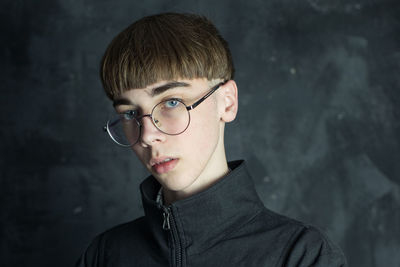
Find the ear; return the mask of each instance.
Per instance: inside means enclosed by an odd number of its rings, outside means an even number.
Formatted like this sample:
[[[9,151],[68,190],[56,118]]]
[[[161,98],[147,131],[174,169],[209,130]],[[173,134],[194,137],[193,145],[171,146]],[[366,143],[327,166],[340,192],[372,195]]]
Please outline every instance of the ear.
[[[234,120],[236,116],[238,109],[238,92],[236,82],[233,80],[228,80],[224,85],[223,84],[219,90],[221,90],[220,94],[222,99],[221,104],[221,121],[226,122],[230,122]]]

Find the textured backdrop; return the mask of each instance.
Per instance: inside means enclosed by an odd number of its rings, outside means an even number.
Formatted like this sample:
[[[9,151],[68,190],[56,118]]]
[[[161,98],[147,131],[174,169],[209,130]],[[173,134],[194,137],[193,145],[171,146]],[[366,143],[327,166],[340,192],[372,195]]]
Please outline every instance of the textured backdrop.
[[[39,1],[3,0],[1,7],[1,86],[0,109],[1,118],[0,205],[0,266],[71,266],[93,237],[111,226],[130,220],[142,214],[138,186],[147,173],[131,151],[116,147],[101,130],[111,111],[111,105],[103,93],[98,76],[98,65],[105,48],[114,36],[133,21],[145,15],[168,11],[201,13],[212,19],[230,44],[235,62],[240,104],[238,119],[227,126],[226,145],[229,159],[248,159],[256,186],[266,206],[273,210],[318,226],[342,247],[351,266],[400,266],[400,2],[396,0],[358,0],[172,1],[43,0]]]

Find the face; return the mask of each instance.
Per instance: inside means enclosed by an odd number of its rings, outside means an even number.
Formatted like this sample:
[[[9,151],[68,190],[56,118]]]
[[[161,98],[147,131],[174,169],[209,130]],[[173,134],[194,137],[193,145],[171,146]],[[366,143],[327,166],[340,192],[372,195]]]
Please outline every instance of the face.
[[[152,122],[150,117],[146,116],[141,119],[142,130],[140,139],[132,148],[140,160],[166,190],[190,193],[199,190],[214,179],[224,173],[227,169],[223,140],[224,121],[222,117],[225,109],[224,92],[220,88],[194,109],[190,111],[190,124],[184,132],[178,135],[167,135],[156,128]],[[173,98],[181,99],[183,103],[189,106],[205,95],[215,83],[211,84],[205,79],[195,79],[191,80],[163,81],[144,88],[126,91],[118,97],[115,103],[120,103],[115,106],[117,112],[121,113],[131,110],[136,110],[139,115],[150,114],[154,106],[162,101]]]

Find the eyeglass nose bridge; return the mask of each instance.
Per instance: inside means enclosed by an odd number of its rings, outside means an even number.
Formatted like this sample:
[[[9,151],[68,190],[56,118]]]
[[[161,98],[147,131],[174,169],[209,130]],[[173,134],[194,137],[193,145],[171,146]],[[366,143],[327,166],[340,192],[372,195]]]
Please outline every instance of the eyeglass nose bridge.
[[[143,124],[142,120],[144,117],[148,117],[150,118],[152,123],[157,129],[161,131],[161,130],[157,124],[159,121],[153,118],[152,114],[146,114],[142,115],[136,118],[137,121],[140,127],[140,131],[143,126]]]

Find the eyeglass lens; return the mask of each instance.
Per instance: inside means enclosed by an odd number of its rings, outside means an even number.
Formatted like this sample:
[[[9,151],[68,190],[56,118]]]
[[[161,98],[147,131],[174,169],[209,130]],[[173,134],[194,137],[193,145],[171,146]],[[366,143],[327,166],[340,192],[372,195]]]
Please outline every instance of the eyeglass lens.
[[[178,100],[171,100],[163,101],[154,107],[151,115],[153,123],[161,132],[170,135],[176,135],[185,131],[189,124],[190,120],[190,115],[185,105]],[[110,134],[114,141],[123,146],[130,146],[135,144],[139,140],[141,132],[141,124],[138,120],[143,120],[143,118],[133,116],[128,113],[119,114],[116,118],[108,122],[108,129]]]

